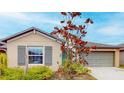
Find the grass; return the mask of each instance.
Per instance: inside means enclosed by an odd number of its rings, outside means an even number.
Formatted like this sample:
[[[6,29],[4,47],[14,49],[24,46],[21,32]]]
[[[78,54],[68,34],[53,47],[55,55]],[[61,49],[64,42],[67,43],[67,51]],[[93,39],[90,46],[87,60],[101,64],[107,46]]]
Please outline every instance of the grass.
[[[120,64],[120,67],[118,68],[123,68],[124,70],[124,64]]]

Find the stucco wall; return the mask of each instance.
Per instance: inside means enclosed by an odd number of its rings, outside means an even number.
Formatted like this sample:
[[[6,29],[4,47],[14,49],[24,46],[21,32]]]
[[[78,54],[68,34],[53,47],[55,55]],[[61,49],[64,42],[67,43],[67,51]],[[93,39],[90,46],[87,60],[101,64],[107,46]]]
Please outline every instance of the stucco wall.
[[[62,60],[61,55],[60,44],[54,40],[51,39],[40,34],[38,33],[40,32],[34,32],[36,33],[31,32],[29,33],[28,33],[20,37],[19,37],[12,39],[7,42],[7,48],[8,62],[9,60],[8,65],[10,67],[17,67],[18,65],[17,61],[18,61],[17,57],[18,58],[17,52],[18,53],[17,47],[20,46],[24,45],[25,46],[52,46],[53,50],[52,59],[53,57],[52,62],[53,62],[52,64],[52,68],[56,70],[57,69],[57,65],[56,63],[57,61],[61,63]]]
[[[120,51],[120,64],[123,64],[124,66],[124,51]]]

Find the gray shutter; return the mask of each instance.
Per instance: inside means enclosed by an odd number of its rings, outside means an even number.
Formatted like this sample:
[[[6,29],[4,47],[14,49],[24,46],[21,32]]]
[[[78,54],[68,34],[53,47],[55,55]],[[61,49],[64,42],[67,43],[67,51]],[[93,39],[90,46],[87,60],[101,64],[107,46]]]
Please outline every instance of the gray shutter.
[[[25,65],[26,61],[26,46],[18,46],[18,65]]]
[[[50,46],[45,46],[45,65],[49,65],[48,66],[52,65],[52,47]]]

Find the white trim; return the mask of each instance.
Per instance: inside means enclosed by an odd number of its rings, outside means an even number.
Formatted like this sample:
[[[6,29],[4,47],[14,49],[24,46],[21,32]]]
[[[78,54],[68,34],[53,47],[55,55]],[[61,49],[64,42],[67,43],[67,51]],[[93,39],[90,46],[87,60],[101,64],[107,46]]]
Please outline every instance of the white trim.
[[[33,33],[36,34],[36,30],[34,28]]]
[[[27,73],[28,65],[29,67],[28,62],[28,58],[27,53],[28,53],[27,49],[27,45],[26,44],[25,49],[26,55],[25,56],[26,60],[25,58],[26,62],[24,66],[25,69],[24,72]]]

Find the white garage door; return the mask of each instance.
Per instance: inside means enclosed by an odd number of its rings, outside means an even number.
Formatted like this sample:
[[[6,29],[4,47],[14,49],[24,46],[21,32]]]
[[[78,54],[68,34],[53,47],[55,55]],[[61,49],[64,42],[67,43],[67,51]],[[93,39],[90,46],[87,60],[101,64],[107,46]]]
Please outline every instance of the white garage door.
[[[89,66],[94,67],[112,67],[114,62],[114,52],[92,52],[92,53],[87,56],[89,57],[86,57],[86,59],[88,62]]]

